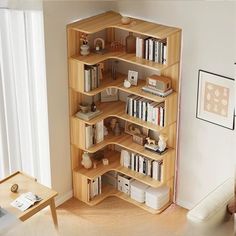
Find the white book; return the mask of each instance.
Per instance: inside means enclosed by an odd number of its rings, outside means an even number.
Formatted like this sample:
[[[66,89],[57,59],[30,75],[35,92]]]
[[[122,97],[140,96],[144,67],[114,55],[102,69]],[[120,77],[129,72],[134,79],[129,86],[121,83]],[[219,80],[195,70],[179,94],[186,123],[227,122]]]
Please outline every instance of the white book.
[[[160,126],[163,127],[164,127],[164,107],[160,106]]]
[[[99,176],[98,178],[99,186],[98,191],[99,189],[98,194],[100,194],[102,193],[102,176]]]
[[[131,158],[129,153],[126,155],[124,155],[124,167],[129,168],[130,168],[130,160]]]
[[[152,175],[151,170],[152,172],[152,167],[151,169],[152,165],[152,162],[149,158],[148,160],[147,164],[148,162],[147,175],[150,176]]]
[[[102,142],[104,139],[104,124],[103,120],[101,121],[96,123],[95,127],[96,127],[95,135],[96,143]]]
[[[152,62],[153,58],[153,39],[152,38],[148,40],[149,42],[149,60],[151,60]]]
[[[91,73],[90,69],[85,69],[84,72],[84,90],[85,92],[89,92],[90,90],[90,71]]]
[[[139,173],[143,173],[143,164],[144,158],[141,156],[139,156]]]
[[[163,64],[166,64],[167,62],[167,47],[164,43],[163,50]]]
[[[135,169],[138,173],[139,169],[139,155],[136,154],[135,157]]]
[[[145,59],[148,60],[149,58],[149,41],[147,38],[145,41]]]
[[[144,39],[143,38],[139,38],[139,46],[140,50],[139,55],[140,58],[143,58],[144,57],[143,53],[144,55]]]
[[[156,180],[158,180],[158,162],[157,161],[153,161],[152,166],[152,178]]]
[[[93,144],[93,127],[91,126],[85,126],[85,147],[86,149],[90,148]]]
[[[135,154],[133,153],[131,153],[131,170],[135,171],[133,170],[135,170]]]

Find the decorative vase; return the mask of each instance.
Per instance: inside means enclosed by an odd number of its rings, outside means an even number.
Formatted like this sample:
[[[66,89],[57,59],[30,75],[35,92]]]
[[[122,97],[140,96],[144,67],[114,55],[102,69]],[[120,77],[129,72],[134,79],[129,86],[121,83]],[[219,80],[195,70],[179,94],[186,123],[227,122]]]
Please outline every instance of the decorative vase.
[[[84,56],[89,55],[90,51],[89,50],[89,45],[81,45],[80,47],[81,51],[80,49],[81,56],[82,55]]]
[[[129,34],[126,38],[126,52],[129,53],[135,53],[136,51],[136,38],[131,31],[130,33],[129,31]]]
[[[84,167],[84,168],[88,169],[92,167],[92,162],[90,157],[88,153],[89,152],[84,152],[82,156],[82,159],[81,163]]]
[[[162,152],[166,149],[167,143],[167,141],[168,137],[167,139],[166,135],[161,134],[159,137],[158,145],[158,149],[161,153]]]

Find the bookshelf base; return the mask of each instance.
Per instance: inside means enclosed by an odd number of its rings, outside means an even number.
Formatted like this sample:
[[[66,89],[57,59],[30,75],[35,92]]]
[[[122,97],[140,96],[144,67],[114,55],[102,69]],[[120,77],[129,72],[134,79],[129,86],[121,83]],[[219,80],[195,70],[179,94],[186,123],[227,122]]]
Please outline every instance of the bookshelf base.
[[[92,206],[96,205],[102,201],[106,198],[111,197],[117,197],[123,200],[133,204],[153,214],[159,214],[162,212],[172,204],[172,202],[170,201],[161,208],[157,210],[154,209],[149,207],[144,203],[140,203],[132,199],[126,194],[122,192],[119,191],[113,187],[108,185],[107,185],[102,188],[102,194],[99,195],[95,197],[90,201],[85,203],[91,206]]]

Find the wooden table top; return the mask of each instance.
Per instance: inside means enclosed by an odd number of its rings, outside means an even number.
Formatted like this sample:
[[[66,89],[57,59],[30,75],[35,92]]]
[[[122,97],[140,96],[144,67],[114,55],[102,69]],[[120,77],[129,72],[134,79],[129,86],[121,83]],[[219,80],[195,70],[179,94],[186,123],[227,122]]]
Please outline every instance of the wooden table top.
[[[17,172],[2,180],[0,180],[0,206],[9,212],[13,214],[19,218],[19,219],[32,212],[33,211],[37,211],[37,207],[40,211],[42,205],[43,205],[48,201],[57,196],[57,192],[41,184],[37,183],[35,179],[20,172]],[[42,198],[42,200],[23,212],[14,207],[11,206],[11,202],[13,201],[22,194],[27,192],[31,192],[37,195]],[[12,193],[11,190],[11,186],[14,184],[18,184],[19,188],[17,193]]]

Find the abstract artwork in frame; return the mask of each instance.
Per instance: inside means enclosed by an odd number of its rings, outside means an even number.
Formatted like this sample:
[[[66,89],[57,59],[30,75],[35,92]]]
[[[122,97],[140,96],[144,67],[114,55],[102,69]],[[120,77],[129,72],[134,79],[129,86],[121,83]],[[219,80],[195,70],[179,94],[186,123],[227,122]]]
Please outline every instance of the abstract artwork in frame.
[[[202,70],[199,70],[198,77],[198,84],[197,105],[196,118],[221,126],[233,130],[234,128],[234,117],[235,109],[234,105],[235,87],[235,83],[234,79],[216,74]]]

